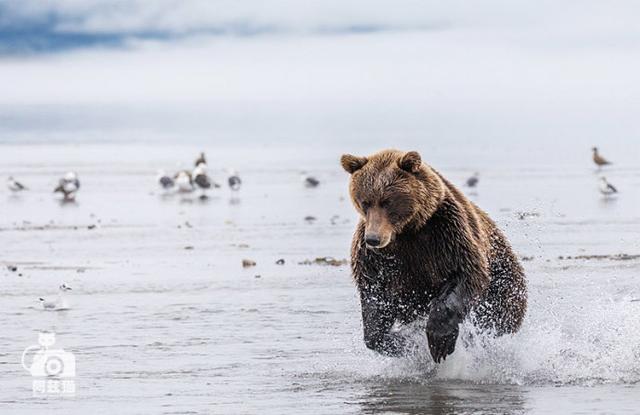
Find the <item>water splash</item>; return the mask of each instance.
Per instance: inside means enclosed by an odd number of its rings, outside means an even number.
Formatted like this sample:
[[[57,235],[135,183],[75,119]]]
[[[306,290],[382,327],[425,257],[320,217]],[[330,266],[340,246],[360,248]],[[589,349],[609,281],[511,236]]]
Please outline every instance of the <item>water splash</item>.
[[[418,382],[457,381],[481,384],[528,385],[565,385],[632,384],[640,382],[640,320],[637,316],[640,311],[640,303],[632,302],[630,298],[589,300],[579,305],[576,299],[566,296],[553,299],[534,297],[525,323],[519,333],[498,337],[480,333],[467,321],[463,326],[454,352],[442,365],[435,365],[430,359],[424,333],[413,333],[412,340],[418,345],[409,357],[399,359],[374,357],[367,351],[368,365],[362,365],[358,375],[367,378],[377,377]],[[580,293],[576,291],[575,296],[580,297]]]

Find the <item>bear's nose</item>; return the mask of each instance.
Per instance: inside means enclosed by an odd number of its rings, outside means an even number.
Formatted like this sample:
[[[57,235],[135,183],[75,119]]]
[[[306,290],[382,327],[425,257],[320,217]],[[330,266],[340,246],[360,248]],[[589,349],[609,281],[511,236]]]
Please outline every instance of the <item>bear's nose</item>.
[[[365,240],[366,244],[370,246],[375,247],[379,246],[381,241],[379,236],[377,235],[371,234],[367,234],[369,235],[365,235]]]

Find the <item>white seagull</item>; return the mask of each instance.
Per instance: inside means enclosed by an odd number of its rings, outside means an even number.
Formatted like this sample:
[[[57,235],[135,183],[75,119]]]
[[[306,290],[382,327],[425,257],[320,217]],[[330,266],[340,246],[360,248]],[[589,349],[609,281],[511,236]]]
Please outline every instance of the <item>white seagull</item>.
[[[16,192],[27,190],[26,186],[17,181],[11,176],[9,176],[7,180],[7,186],[11,191]]]
[[[72,290],[73,289],[64,283],[59,286],[59,292],[57,297],[55,301],[49,301],[41,297],[38,299],[41,303],[44,310],[53,311],[58,311],[71,309],[64,295],[65,292]]]
[[[196,167],[201,166],[199,165],[204,165],[205,168],[207,165],[205,154],[204,152],[201,152],[198,158],[195,160],[194,165]]]
[[[616,187],[615,187],[607,181],[605,177],[601,177],[600,180],[600,188],[599,186],[600,191],[603,195],[608,196],[618,193],[618,191]]]
[[[76,194],[80,187],[80,183],[75,172],[68,172],[59,182],[58,186],[54,189],[54,193],[61,192],[63,195],[64,200],[74,200]]]
[[[183,193],[192,192],[194,188],[192,176],[190,172],[186,170],[182,170],[177,173],[174,177],[175,179],[175,183],[178,187],[178,191]]]
[[[242,181],[237,172],[233,170],[229,170],[228,184],[229,186],[232,191],[238,191],[242,185]]]
[[[205,165],[200,164],[193,170],[193,181],[198,189],[201,191],[201,198],[206,198],[206,191],[210,190],[212,186],[213,187],[218,188],[221,186],[212,181],[206,172]]]
[[[173,178],[168,175],[162,170],[161,169],[158,173],[158,182],[161,188],[167,191],[171,190],[175,185],[175,182]]]

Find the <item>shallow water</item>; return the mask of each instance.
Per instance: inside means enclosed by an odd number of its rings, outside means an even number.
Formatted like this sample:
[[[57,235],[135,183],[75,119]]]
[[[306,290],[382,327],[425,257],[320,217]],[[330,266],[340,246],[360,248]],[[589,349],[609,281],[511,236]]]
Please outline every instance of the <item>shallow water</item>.
[[[224,186],[204,202],[193,196],[163,195],[154,187],[156,169],[176,170],[176,161],[187,167],[202,146],[158,144],[3,144],[0,156],[0,177],[12,174],[31,188],[17,197],[3,188],[0,194],[0,262],[19,266],[16,272],[1,268],[0,405],[3,413],[114,413],[334,413],[637,413],[640,375],[639,259],[594,258],[590,255],[640,254],[640,166],[621,162],[605,172],[622,192],[616,199],[603,199],[596,190],[596,173],[587,162],[555,165],[535,159],[495,166],[491,156],[474,160],[474,166],[464,166],[452,152],[435,149],[424,158],[458,185],[476,169],[481,171],[480,188],[470,196],[500,224],[524,260],[530,287],[530,306],[526,322],[518,335],[485,340],[465,349],[460,341],[454,354],[436,369],[425,352],[406,359],[383,358],[365,349],[362,341],[358,299],[346,266],[300,265],[303,260],[325,256],[346,259],[356,218],[346,191],[347,178],[336,162],[341,150],[292,147],[283,149],[257,143],[249,150],[205,147],[216,178],[223,183],[225,165],[239,169],[245,186],[235,195]],[[76,397],[32,398],[32,378],[19,364],[23,348],[36,343],[40,331],[56,331],[59,346],[76,354]],[[82,185],[76,204],[60,204],[51,194],[57,178],[67,170],[78,170]],[[69,311],[43,312],[37,297],[53,297],[62,281],[72,286]],[[311,172],[323,181],[318,189],[304,189],[299,176],[301,168]],[[257,267],[242,269],[243,258],[255,259]],[[309,214],[318,219],[311,223],[303,219]],[[518,212],[534,213],[521,220]],[[350,144],[349,150],[370,148]]]

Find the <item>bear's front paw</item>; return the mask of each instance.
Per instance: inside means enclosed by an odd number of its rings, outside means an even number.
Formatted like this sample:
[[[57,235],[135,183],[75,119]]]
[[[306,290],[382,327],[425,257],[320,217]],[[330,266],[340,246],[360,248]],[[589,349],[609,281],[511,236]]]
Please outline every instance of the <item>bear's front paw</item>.
[[[459,324],[461,320],[455,312],[447,307],[442,303],[437,303],[432,308],[427,323],[426,333],[431,356],[436,363],[444,361],[449,354],[453,353],[459,332]]]

